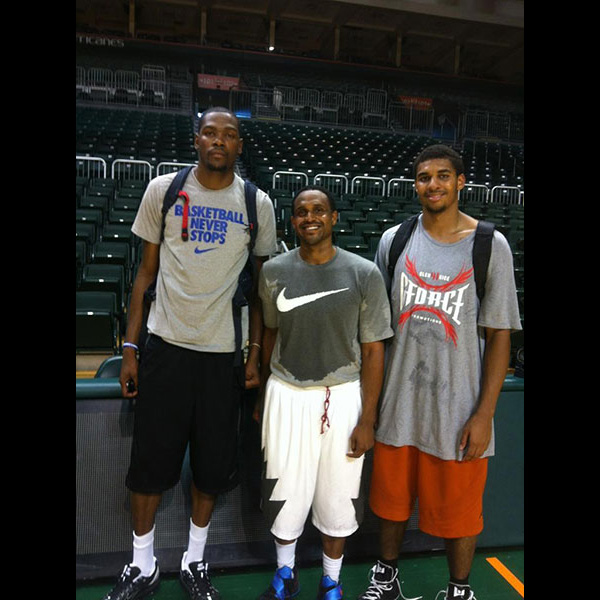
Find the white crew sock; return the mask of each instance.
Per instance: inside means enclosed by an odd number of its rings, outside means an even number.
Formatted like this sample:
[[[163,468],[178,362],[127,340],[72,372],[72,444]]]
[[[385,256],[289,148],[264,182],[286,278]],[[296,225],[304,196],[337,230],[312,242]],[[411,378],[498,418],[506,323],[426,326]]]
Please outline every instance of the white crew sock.
[[[138,537],[133,531],[133,558],[132,563],[140,568],[142,576],[149,576],[154,570],[155,565],[154,550],[154,535],[155,527],[153,526],[152,530],[146,534]]]
[[[277,567],[278,569],[284,566],[286,566],[293,570],[295,564],[295,556],[296,546],[297,540],[289,544],[280,544],[275,540],[276,553],[277,557]]]
[[[184,563],[186,566],[194,562],[204,561],[204,554],[210,522],[204,527],[200,527],[194,524],[190,518],[190,527],[187,552],[184,556]]]
[[[334,582],[339,582],[339,578],[343,560],[344,556],[343,555],[338,559],[333,559],[329,557],[323,552],[322,558],[323,566],[323,576],[329,576]]]

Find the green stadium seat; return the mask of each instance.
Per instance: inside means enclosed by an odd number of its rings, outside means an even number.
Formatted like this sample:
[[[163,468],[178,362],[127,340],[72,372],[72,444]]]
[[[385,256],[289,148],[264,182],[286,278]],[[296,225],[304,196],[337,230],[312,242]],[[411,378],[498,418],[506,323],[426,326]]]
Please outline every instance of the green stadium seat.
[[[79,290],[84,291],[107,291],[115,294],[117,314],[121,317],[125,308],[126,282],[124,265],[116,264],[88,263],[83,269]]]
[[[126,210],[113,208],[109,210],[108,217],[108,223],[115,224],[124,224],[130,226],[132,225],[135,219],[137,212],[136,210]]]
[[[97,228],[94,223],[86,222],[75,222],[76,232],[76,241],[83,241],[86,246],[86,254],[89,255],[91,250],[92,245],[96,242],[97,238]]]
[[[102,210],[98,208],[77,208],[75,214],[76,222],[83,223],[89,223],[94,224],[97,228],[101,228],[103,224],[104,220],[104,214]]]
[[[109,201],[108,196],[102,195],[89,195],[85,194],[79,201],[79,209],[100,209],[106,214],[109,208]]]
[[[120,223],[106,223],[103,227],[100,233],[100,237],[101,241],[120,241],[129,243],[133,246],[135,243],[134,235],[131,230],[131,226]]]
[[[116,355],[106,358],[100,365],[95,373],[94,378],[117,378],[120,376],[120,372],[122,363],[122,355]]]
[[[131,284],[132,278],[132,253],[130,245],[125,242],[99,241],[92,246],[92,254],[89,263],[98,264],[119,265],[123,267],[124,271],[126,288]]]
[[[120,332],[116,306],[116,296],[113,292],[91,291],[76,291],[76,352],[94,352],[109,351],[115,353],[118,349]]]

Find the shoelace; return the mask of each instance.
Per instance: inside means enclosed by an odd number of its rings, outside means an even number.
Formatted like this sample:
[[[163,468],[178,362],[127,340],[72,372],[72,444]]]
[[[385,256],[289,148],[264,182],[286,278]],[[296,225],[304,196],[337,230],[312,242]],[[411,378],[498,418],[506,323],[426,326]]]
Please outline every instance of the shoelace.
[[[124,583],[133,583],[138,580],[141,576],[141,573],[136,577],[128,581],[129,578],[132,574],[132,569],[133,565],[131,564],[127,564],[123,570],[122,575],[121,573],[120,581]]]
[[[386,584],[378,582],[371,578],[371,583],[362,598],[365,600],[380,600],[383,593],[392,589],[392,584]]]
[[[192,575],[194,589],[198,592],[203,592],[202,587],[200,584],[201,581],[207,588],[210,593],[216,593],[216,588],[214,588],[212,584],[208,575],[208,563],[200,562],[194,574],[191,570],[189,570]],[[198,575],[199,579],[195,576]]]
[[[372,573],[370,585],[363,596],[362,595],[363,600],[380,600],[383,593],[389,591],[393,588],[393,582],[387,583],[379,582],[374,579],[374,572],[372,571]],[[403,582],[399,582],[399,589],[400,597],[404,600],[422,600],[422,595],[414,598],[406,598],[403,594],[401,586]]]

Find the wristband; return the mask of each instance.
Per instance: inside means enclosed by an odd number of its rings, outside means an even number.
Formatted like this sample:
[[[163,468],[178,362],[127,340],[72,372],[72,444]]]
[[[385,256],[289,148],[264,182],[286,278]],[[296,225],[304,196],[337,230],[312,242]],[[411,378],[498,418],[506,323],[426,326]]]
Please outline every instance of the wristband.
[[[249,346],[256,346],[259,350],[261,349],[261,345],[257,343],[250,343]]]
[[[137,345],[133,343],[129,342],[124,342],[122,345],[123,348],[127,347],[131,347],[132,348],[137,352],[139,352],[139,349]]]

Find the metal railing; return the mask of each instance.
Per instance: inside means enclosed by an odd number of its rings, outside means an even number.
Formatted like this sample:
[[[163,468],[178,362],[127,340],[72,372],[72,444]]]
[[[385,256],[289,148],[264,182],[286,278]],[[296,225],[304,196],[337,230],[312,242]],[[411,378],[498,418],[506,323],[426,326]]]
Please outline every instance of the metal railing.
[[[340,173],[317,173],[312,178],[312,184],[321,185],[336,194],[348,193],[393,198],[415,198],[414,179],[398,178],[391,178],[386,181],[386,177],[372,176],[354,176],[349,184],[348,177]],[[163,161],[153,167],[147,160],[115,159],[110,166],[110,177],[116,180],[139,180],[148,181],[154,177],[179,170],[184,167],[195,163]],[[491,188],[483,184],[467,183],[459,196],[461,200],[484,204],[496,204],[524,206],[524,190],[515,186],[496,185]],[[294,192],[309,184],[309,174],[302,171],[275,171],[272,176],[271,190]],[[100,157],[76,155],[76,175],[91,178],[106,178],[108,171],[107,161]]]
[[[86,177],[91,179],[100,178],[106,178],[107,174],[107,163],[102,157],[76,156],[76,176]]]

